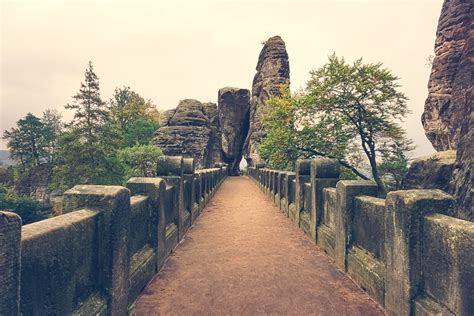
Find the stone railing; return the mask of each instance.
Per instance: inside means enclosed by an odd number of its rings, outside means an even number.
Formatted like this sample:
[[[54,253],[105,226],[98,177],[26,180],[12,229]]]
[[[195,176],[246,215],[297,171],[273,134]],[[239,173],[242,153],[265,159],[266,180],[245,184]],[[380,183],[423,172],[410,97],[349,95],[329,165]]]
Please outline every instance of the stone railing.
[[[126,315],[128,306],[134,301],[145,286],[160,269],[166,259],[201,212],[227,174],[227,166],[195,171],[193,159],[164,156],[158,163],[156,178],[131,178],[125,186],[78,185],[64,194],[64,215],[23,226],[19,217],[12,213],[0,212],[0,315],[64,315],[69,314],[92,315]]]
[[[339,180],[339,166],[337,161],[330,159],[298,160],[294,173],[267,169],[262,166],[248,167],[248,176],[253,178],[275,205],[334,259],[336,265],[344,271],[391,315],[474,315],[474,223],[450,217],[454,210],[454,198],[440,190],[406,190],[390,192],[385,199],[376,198],[377,188],[372,181],[353,181]]]

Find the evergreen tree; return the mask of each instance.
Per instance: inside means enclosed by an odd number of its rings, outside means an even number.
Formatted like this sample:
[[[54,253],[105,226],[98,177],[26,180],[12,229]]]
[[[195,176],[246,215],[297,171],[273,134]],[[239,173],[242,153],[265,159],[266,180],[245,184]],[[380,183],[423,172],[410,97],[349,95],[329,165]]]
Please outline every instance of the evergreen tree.
[[[123,174],[123,169],[117,157],[117,151],[121,143],[121,138],[120,134],[110,120],[110,113],[105,103],[100,96],[99,80],[93,69],[92,62],[89,62],[85,75],[85,81],[81,84],[79,92],[73,97],[74,102],[65,106],[65,108],[74,110],[74,117],[69,126],[69,130],[60,137],[57,157],[54,170],[53,187],[61,189],[67,189],[77,184],[117,184],[122,182]]]

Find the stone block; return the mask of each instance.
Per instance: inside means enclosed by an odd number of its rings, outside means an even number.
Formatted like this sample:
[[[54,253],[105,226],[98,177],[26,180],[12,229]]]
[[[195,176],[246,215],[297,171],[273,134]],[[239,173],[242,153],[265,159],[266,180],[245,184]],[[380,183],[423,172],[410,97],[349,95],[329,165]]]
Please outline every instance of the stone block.
[[[180,177],[183,175],[184,171],[184,164],[183,157],[179,156],[161,156],[163,157],[159,157],[157,164],[157,176],[176,176]]]
[[[311,206],[310,210],[311,218],[311,237],[317,241],[317,228],[321,223],[324,214],[323,195],[323,189],[331,187],[335,187],[339,177],[340,169],[338,161],[336,159],[318,158],[311,161],[310,171],[311,191]]]
[[[157,255],[156,270],[159,271],[164,263],[165,257],[165,237],[166,219],[165,206],[166,184],[164,180],[160,178],[138,177],[132,177],[127,182],[127,187],[133,195],[144,195],[149,198],[150,216],[150,232],[151,244],[154,249],[156,249]]]
[[[335,254],[335,259],[336,263],[341,269],[346,270],[347,251],[351,244],[352,240],[352,235],[354,204],[354,197],[361,195],[375,196],[377,193],[377,186],[373,181],[344,180],[337,182],[336,186],[337,198],[335,217],[335,231],[336,235]]]
[[[129,290],[129,273],[130,267],[128,245],[128,238],[130,226],[130,191],[124,187],[116,186],[88,185],[78,185],[64,193],[64,211],[69,212],[75,209],[82,208],[88,208],[101,210],[105,226],[101,236],[104,246],[101,250],[102,261],[104,265],[101,272],[101,284],[103,284],[109,301],[108,308],[111,314],[118,315],[126,314],[128,302]]]
[[[425,217],[423,225],[423,234],[422,267],[424,279],[424,289],[425,293],[457,315],[474,315],[474,223],[467,221],[439,214],[433,214]]]
[[[421,252],[422,248],[422,225],[424,216],[435,213],[452,214],[454,206],[454,198],[440,190],[404,190],[389,192],[386,199],[385,244],[386,272],[385,289],[385,309],[389,315],[411,315],[414,311],[413,301],[422,289],[422,278],[421,274],[422,264]]]
[[[22,224],[21,219],[17,214],[0,210],[0,299],[0,315],[19,315],[20,291],[21,249],[21,230]]]

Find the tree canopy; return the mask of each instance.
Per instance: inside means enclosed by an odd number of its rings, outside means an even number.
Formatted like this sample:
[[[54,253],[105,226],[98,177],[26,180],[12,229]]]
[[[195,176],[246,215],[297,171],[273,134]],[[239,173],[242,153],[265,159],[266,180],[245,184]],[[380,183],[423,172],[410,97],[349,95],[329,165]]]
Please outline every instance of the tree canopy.
[[[412,149],[411,145],[399,123],[408,114],[407,98],[399,89],[398,78],[380,64],[363,63],[362,58],[351,64],[333,54],[324,66],[310,72],[310,78],[304,90],[292,96],[285,87],[281,96],[271,98],[268,102],[268,108],[265,121],[269,132],[261,147],[262,155],[268,162],[276,167],[287,167],[300,157],[324,156],[337,158],[343,166],[361,178],[368,178],[357,168],[362,162],[361,152],[365,155],[369,164],[372,177],[383,194],[387,191],[378,165],[381,158],[385,160],[385,171],[389,165],[395,167],[393,158],[398,157],[398,162],[407,165],[407,156],[386,149],[396,146],[405,153]],[[391,175],[384,171],[384,175],[389,175],[393,180],[395,170],[392,167]],[[403,172],[399,164],[398,173]],[[386,153],[382,158],[381,152]]]

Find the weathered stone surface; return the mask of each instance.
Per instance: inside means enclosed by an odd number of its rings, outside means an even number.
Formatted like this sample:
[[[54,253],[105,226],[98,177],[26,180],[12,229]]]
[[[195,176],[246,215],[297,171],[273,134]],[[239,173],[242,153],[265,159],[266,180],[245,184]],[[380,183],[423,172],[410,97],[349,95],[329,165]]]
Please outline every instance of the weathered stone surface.
[[[242,157],[243,145],[247,136],[249,124],[250,90],[244,89],[227,87],[219,90],[218,95],[218,108],[223,158],[229,165],[230,171],[230,175],[239,175],[240,170],[239,165]]]
[[[385,288],[385,309],[389,315],[411,315],[412,301],[418,293],[422,283],[421,270],[422,256],[422,224],[424,216],[435,213],[451,215],[455,200],[449,195],[440,190],[403,190],[389,192],[386,199],[385,248],[386,271]]]
[[[186,157],[194,158],[196,163],[196,168],[206,168],[214,165],[214,163],[221,161],[220,156],[220,140],[218,132],[217,106],[212,103],[202,103],[196,100],[190,99],[186,99],[181,101],[175,110],[166,111],[161,121],[161,126],[155,133],[152,143],[162,149],[165,154],[173,156],[180,155]]]
[[[423,234],[424,245],[422,251],[423,262],[422,266],[424,278],[424,290],[429,297],[433,298],[445,306],[456,315],[474,315],[474,304],[472,296],[474,292],[474,266],[472,263],[474,260],[474,223],[439,214],[425,216]]]
[[[0,315],[19,315],[20,285],[20,271],[21,265],[20,261],[21,241],[21,229],[22,225],[20,217],[14,213],[0,211],[0,296]]]
[[[451,178],[456,158],[456,151],[450,149],[449,151],[439,152],[430,156],[418,158],[412,162],[407,174],[402,182],[402,189],[440,189],[448,192],[449,188],[449,182]]]
[[[472,39],[474,30],[472,29],[474,4],[468,0],[445,0],[439,20],[435,45],[435,54],[430,79],[428,84],[429,94],[425,104],[425,110],[422,116],[422,121],[427,136],[437,151],[456,149],[459,141],[462,122],[465,117],[467,108],[473,101],[468,97],[472,91],[472,73],[474,66],[472,62]],[[471,45],[467,45],[470,40]]]
[[[267,133],[263,125],[263,117],[266,106],[266,102],[269,97],[279,95],[281,86],[286,85],[290,83],[290,77],[289,60],[284,41],[279,36],[275,36],[268,39],[265,44],[260,53],[256,69],[257,71],[253,80],[251,101],[250,106],[250,125],[249,132],[244,145],[244,156],[248,164],[252,166],[260,162],[260,156],[258,150],[259,145]]]
[[[471,127],[474,123],[474,116],[472,112],[473,93],[474,49],[474,4],[467,0],[445,0],[439,21],[435,46],[435,57],[428,87],[429,93],[422,118],[423,123],[427,137],[438,151],[453,149],[457,151],[452,178],[443,185],[442,189],[456,196],[458,208],[458,217],[469,220],[474,222],[474,213],[472,209],[472,158],[474,151],[474,133]]]

